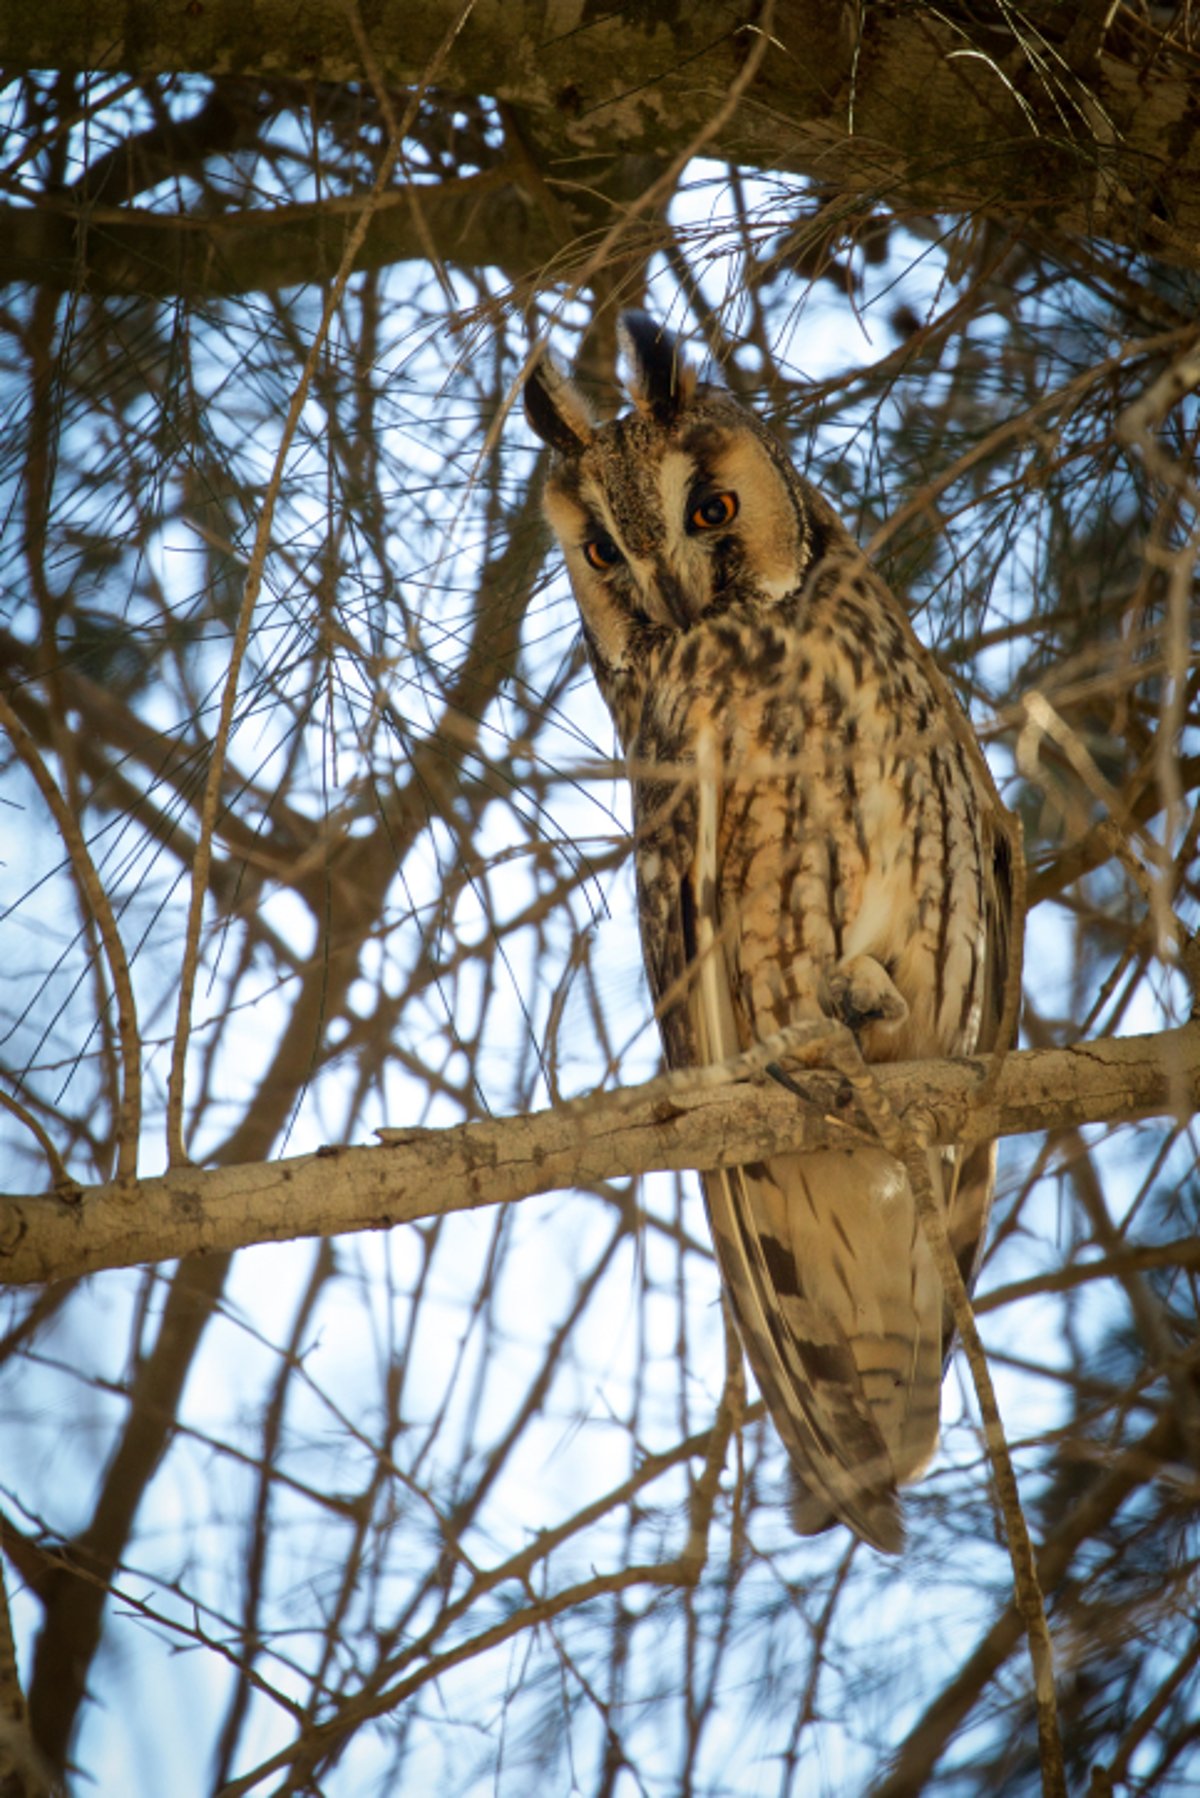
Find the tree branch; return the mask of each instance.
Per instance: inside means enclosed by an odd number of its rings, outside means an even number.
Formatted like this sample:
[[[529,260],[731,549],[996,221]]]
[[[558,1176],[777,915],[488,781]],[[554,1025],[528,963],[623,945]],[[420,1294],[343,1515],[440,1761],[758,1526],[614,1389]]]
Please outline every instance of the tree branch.
[[[231,211],[214,216],[95,205],[69,197],[38,198],[36,206],[0,207],[0,282],[34,282],[53,291],[70,291],[82,282],[95,294],[231,296],[332,279],[348,233],[371,203],[368,191],[340,198]],[[557,252],[560,244],[505,169],[444,181],[392,187],[374,212],[354,263],[356,272],[426,257],[431,238],[446,259],[462,267],[499,266],[513,282],[529,275]]]
[[[771,23],[766,57],[743,102],[714,135],[709,154],[815,178],[830,190],[903,209],[990,213],[1008,220],[1053,218],[1058,231],[1130,245],[1184,266],[1200,266],[1200,124],[1194,106],[1194,58],[1186,42],[1130,5],[1101,11],[1086,34],[1075,29],[1078,9],[1028,0],[1014,20],[1001,10],[909,6],[847,9],[819,0],[780,0]],[[669,159],[710,122],[738,80],[761,32],[754,9],[726,0],[691,9],[585,9],[567,30],[558,6],[477,0],[439,79],[444,90],[496,96],[522,115],[542,166],[594,185],[601,164],[629,152]],[[0,63],[11,70],[50,68],[225,75],[265,81],[363,82],[364,58],[341,0],[256,0],[252,6],[161,6],[154,0],[6,0],[0,8]],[[416,83],[444,29],[444,0],[408,0],[404,7],[372,8],[369,50],[382,78],[401,87]],[[147,237],[118,258],[126,280],[161,283],[204,263],[206,238],[185,249],[172,224],[132,221]],[[55,235],[60,223],[40,213],[8,220],[46,279],[46,257],[35,246],[39,229]],[[522,225],[508,205],[479,261],[507,263]],[[235,243],[220,222],[213,226],[225,283],[238,283],[238,257],[254,254],[251,237]],[[400,207],[392,253],[425,255]],[[260,240],[259,252],[293,266],[298,243],[274,248]],[[386,256],[386,219],[379,218],[374,248]],[[106,225],[86,262],[103,263]],[[474,217],[474,238],[487,233],[489,208]],[[778,217],[767,231],[787,224],[785,197]]]
[[[900,1745],[890,1774],[872,1787],[872,1798],[920,1798],[944,1749],[1022,1639],[1022,1620],[1015,1603],[1009,1603]],[[1105,1527],[1132,1493],[1156,1477],[1161,1465],[1179,1451],[1181,1436],[1173,1416],[1161,1417],[1140,1439],[1116,1453],[1085,1482],[1082,1496],[1037,1551],[1037,1575],[1043,1590],[1053,1591],[1066,1576],[1078,1547]]]
[[[0,1195],[0,1278],[17,1285],[73,1278],[98,1270],[225,1250],[256,1243],[375,1229],[655,1170],[712,1169],[797,1150],[852,1145],[870,1130],[846,1081],[820,1068],[798,1074],[808,1105],[772,1082],[707,1084],[702,1077],[668,1078],[526,1116],[475,1122],[446,1129],[388,1130],[382,1147],[328,1148],[308,1156],[210,1170],[183,1168],[165,1176],[60,1195]],[[1064,1049],[1009,1053],[989,1104],[977,1101],[989,1064],[986,1058],[875,1065],[872,1072],[899,1118],[931,1142],[969,1141],[1155,1115],[1191,1116],[1200,1106],[1200,1023],[1150,1036],[1103,1039]]]

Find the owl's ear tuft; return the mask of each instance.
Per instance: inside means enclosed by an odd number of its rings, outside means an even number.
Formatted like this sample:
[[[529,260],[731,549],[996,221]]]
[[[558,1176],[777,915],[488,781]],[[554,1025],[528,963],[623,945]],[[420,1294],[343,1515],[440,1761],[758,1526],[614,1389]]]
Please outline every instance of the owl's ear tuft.
[[[640,311],[628,311],[621,315],[618,330],[620,345],[630,367],[629,392],[639,411],[655,418],[659,423],[668,424],[690,399],[697,385],[698,371],[684,359],[677,336]]]
[[[595,427],[590,409],[582,394],[543,351],[526,378],[523,394],[525,413],[530,427],[545,444],[563,456],[576,455],[591,442]]]

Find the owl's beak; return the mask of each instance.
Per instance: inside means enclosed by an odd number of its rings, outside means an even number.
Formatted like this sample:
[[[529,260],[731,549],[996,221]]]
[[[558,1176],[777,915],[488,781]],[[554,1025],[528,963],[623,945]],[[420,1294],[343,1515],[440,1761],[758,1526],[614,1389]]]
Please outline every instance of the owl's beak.
[[[675,625],[681,630],[688,630],[694,621],[688,604],[684,587],[673,571],[664,562],[656,562],[654,584],[663,609]]]

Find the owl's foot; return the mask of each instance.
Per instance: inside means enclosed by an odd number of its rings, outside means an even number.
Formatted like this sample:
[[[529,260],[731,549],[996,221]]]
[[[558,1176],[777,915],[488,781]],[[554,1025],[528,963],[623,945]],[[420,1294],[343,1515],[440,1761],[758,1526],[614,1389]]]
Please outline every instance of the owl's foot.
[[[834,1014],[856,1033],[867,1023],[899,1024],[908,1016],[908,1005],[881,963],[871,955],[855,955],[840,962],[828,979],[828,990]]]

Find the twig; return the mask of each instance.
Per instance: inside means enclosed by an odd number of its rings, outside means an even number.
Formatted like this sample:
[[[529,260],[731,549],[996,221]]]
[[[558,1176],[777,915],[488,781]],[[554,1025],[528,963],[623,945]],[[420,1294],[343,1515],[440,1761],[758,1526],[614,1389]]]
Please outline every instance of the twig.
[[[44,1762],[30,1733],[28,1708],[20,1683],[3,1566],[0,1560],[0,1792],[24,1798],[54,1798],[60,1789]]]
[[[185,1067],[190,1034],[192,1004],[199,963],[202,914],[210,876],[213,839],[241,669],[247,651],[286,463],[325,343],[373,217],[403,151],[403,143],[426,92],[473,8],[474,0],[465,0],[410,99],[403,117],[390,138],[369,195],[355,221],[292,397],[266,490],[247,571],[201,809],[201,822],[194,861],[168,1091],[166,1132],[169,1164],[176,1167],[188,1163],[183,1130]]]
[[[117,1002],[117,1028],[121,1047],[122,1087],[117,1114],[117,1180],[130,1179],[136,1176],[141,1120],[141,1045],[136,1004],[130,969],[112,905],[98,873],[79,822],[49,770],[35,742],[5,696],[0,691],[0,724],[44,797],[84,891],[103,944]]]
[[[557,299],[554,316],[559,317],[599,273],[611,264],[619,245],[636,219],[672,196],[681,172],[721,130],[734,113],[757,75],[769,47],[779,43],[771,36],[776,0],[766,0],[759,21],[739,28],[754,33],[756,41],[720,106],[672,160],[665,170],[627,207],[603,235],[577,274],[573,276]],[[543,355],[544,343],[540,339],[531,346],[507,396],[503,400],[480,449],[476,469],[481,466],[498,441],[510,411],[532,369]]]
[[[1183,816],[1183,795],[1178,764],[1178,747],[1183,731],[1189,661],[1189,620],[1196,562],[1200,549],[1200,493],[1188,467],[1169,453],[1156,433],[1170,410],[1200,385],[1200,344],[1192,344],[1119,416],[1116,435],[1124,442],[1139,449],[1148,469],[1192,511],[1193,525],[1184,541],[1171,550],[1153,543],[1147,548],[1147,559],[1166,569],[1167,601],[1164,625],[1164,647],[1170,676],[1163,684],[1155,751],[1155,763],[1164,816],[1159,878],[1151,894],[1151,907],[1163,946],[1171,941],[1174,868],[1172,847]]]
[[[18,1119],[34,1136],[49,1162],[55,1188],[61,1190],[72,1189],[75,1184],[53,1141],[38,1119],[17,1099],[0,1089],[0,1104]]]

